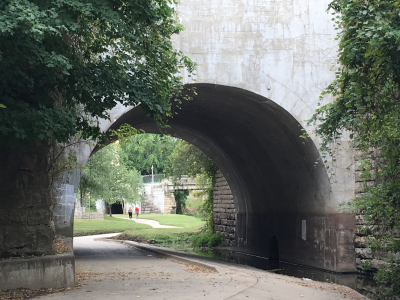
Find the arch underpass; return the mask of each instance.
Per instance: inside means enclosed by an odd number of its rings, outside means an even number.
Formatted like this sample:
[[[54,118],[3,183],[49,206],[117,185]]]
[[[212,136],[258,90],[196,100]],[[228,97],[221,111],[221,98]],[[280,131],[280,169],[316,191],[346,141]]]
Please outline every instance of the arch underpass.
[[[320,160],[318,150],[311,139],[300,138],[302,127],[293,116],[269,99],[243,89],[211,84],[194,84],[197,94],[192,101],[182,103],[181,108],[168,123],[170,127],[162,132],[185,140],[195,145],[213,160],[226,178],[233,194],[236,210],[236,240],[237,250],[249,254],[268,258],[271,240],[275,235],[279,245],[279,260],[341,272],[354,270],[354,249],[351,243],[354,224],[354,216],[339,213],[331,200],[329,179],[324,168],[314,164]],[[140,108],[134,108],[119,116],[108,129],[116,129],[121,125],[127,123],[138,129],[143,129],[147,133],[160,133],[160,129],[141,112]]]

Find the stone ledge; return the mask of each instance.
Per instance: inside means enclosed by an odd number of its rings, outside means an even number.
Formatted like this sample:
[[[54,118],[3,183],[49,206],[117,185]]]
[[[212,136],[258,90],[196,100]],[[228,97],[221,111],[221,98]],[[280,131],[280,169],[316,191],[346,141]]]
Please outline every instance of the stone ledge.
[[[0,261],[0,290],[23,288],[35,289],[46,288],[73,287],[75,286],[75,258],[73,253],[63,253],[65,254],[52,255],[40,257],[36,257],[29,259],[13,259]]]

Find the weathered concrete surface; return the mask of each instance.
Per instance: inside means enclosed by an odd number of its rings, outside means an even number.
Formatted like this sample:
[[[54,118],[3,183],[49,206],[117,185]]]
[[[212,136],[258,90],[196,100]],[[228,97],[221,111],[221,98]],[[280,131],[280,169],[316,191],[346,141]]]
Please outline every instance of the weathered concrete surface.
[[[52,197],[51,180],[48,170],[50,157],[49,144],[44,140],[41,144],[34,145],[25,151],[2,147],[0,142],[0,257],[28,255],[54,254],[54,247],[53,243],[55,230],[53,220],[53,212],[54,198]]]
[[[71,287],[75,287],[75,265],[73,253],[66,253],[64,254],[52,255],[27,259],[13,259],[0,261],[0,290],[14,289],[19,288],[27,288],[31,289],[48,288]]]
[[[314,300],[328,299],[333,300],[348,298],[357,300],[366,299],[355,291],[342,286],[312,281],[305,281],[291,277],[273,274],[253,268],[226,263],[205,262],[200,260],[196,261],[215,268],[219,273],[203,273],[194,271],[189,267],[169,258],[159,258],[153,253],[143,251],[117,243],[94,240],[97,236],[75,238],[74,242],[75,246],[77,270],[83,273],[87,280],[83,281],[81,287],[61,293],[39,297],[40,300],[55,299],[73,299],[77,300],[106,299],[149,299],[153,300],[172,299],[176,300],[185,299],[262,299],[285,300],[301,299]]]

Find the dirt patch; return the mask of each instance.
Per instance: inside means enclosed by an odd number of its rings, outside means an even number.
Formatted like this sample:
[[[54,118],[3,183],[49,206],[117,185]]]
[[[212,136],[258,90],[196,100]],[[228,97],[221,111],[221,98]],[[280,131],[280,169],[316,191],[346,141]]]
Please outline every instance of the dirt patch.
[[[44,295],[57,293],[63,291],[70,290],[70,288],[48,289],[42,289],[34,290],[21,288],[19,289],[10,290],[6,290],[4,291],[0,290],[0,299],[3,300],[17,300],[30,299]]]
[[[149,240],[147,239],[142,236],[136,236],[125,234],[127,233],[123,233],[121,234],[116,236],[111,238],[111,239],[120,240],[128,240],[137,242],[142,243],[149,243]]]
[[[55,253],[57,254],[61,254],[66,252],[70,252],[71,251],[62,240],[59,236],[56,236],[54,244],[55,249]]]
[[[217,273],[216,271],[202,268],[198,266],[187,263],[181,262],[175,260],[171,260],[176,263],[181,264],[187,267],[186,271],[192,273]]]

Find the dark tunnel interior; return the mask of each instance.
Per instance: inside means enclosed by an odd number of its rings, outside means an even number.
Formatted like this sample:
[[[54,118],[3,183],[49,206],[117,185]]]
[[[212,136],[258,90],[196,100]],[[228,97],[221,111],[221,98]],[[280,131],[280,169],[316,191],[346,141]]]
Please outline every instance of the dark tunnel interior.
[[[336,225],[340,220],[337,214],[326,209],[329,196],[330,182],[325,170],[321,167],[315,167],[315,162],[320,161],[320,156],[311,138],[301,138],[302,128],[300,124],[292,115],[269,99],[243,89],[211,84],[195,84],[188,87],[196,87],[197,95],[190,101],[183,101],[181,108],[168,122],[169,126],[164,132],[194,144],[214,161],[225,177],[232,191],[236,208],[236,236],[237,248],[244,252],[268,258],[271,254],[271,241],[275,240],[279,241],[279,260],[286,261],[336,271],[348,270],[348,250],[340,248],[343,238]],[[142,129],[147,133],[160,133],[160,129],[138,108],[133,108],[117,119],[110,128],[115,129],[123,124],[127,123],[138,129]],[[307,232],[303,232],[302,221],[307,224]]]

